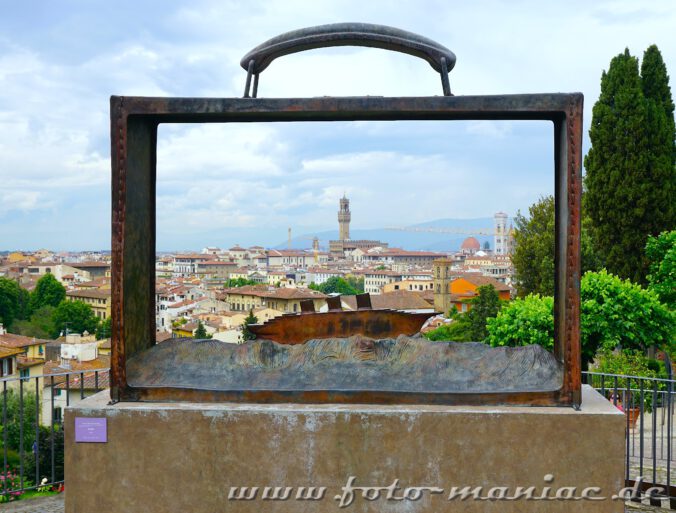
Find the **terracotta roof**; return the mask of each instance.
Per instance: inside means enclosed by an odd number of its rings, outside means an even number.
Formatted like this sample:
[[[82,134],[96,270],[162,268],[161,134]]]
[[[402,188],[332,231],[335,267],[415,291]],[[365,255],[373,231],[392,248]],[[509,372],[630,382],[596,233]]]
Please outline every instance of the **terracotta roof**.
[[[24,353],[21,349],[18,349],[0,346],[0,359],[2,359]]]
[[[103,370],[97,374],[93,372],[87,373],[80,375],[71,376],[68,382],[68,387],[65,380],[59,380],[60,382],[54,385],[54,388],[64,390],[68,388],[75,391],[80,390],[102,390],[110,387],[109,370]]]
[[[479,250],[481,249],[481,245],[479,241],[474,237],[468,237],[462,242],[461,247],[461,249],[470,250]]]
[[[106,262],[89,261],[87,262],[64,262],[65,264],[75,268],[91,268],[106,267],[110,267],[110,264]]]
[[[269,298],[288,299],[323,299],[328,296],[320,292],[309,289],[287,288],[280,288],[270,287],[266,285],[247,285],[247,286],[225,289],[224,292],[228,294],[235,294]]]
[[[51,361],[46,361],[43,373],[44,375],[57,374],[69,372],[75,372],[102,369],[108,369],[110,366],[110,355],[99,355],[99,357],[91,361],[79,362],[76,360],[69,360],[69,367],[67,368],[61,366],[61,362]]]
[[[45,360],[36,358],[29,358],[22,356],[18,356],[17,361],[19,368],[27,368],[45,364]]]
[[[372,309],[412,310],[430,309],[431,305],[416,292],[404,290],[399,290],[378,295],[371,295]],[[341,301],[348,305],[351,310],[356,310],[356,296],[342,296]]]
[[[29,337],[15,334],[6,333],[0,336],[0,346],[11,348],[22,348],[31,346],[36,345],[45,344],[51,341],[48,340],[38,339],[33,337]]]
[[[498,291],[508,291],[511,289],[507,285],[498,281],[493,278],[476,274],[470,274],[466,273],[459,276],[455,279],[464,279],[469,282],[477,286],[491,285]]]
[[[268,256],[274,256],[278,257],[282,256],[295,257],[306,257],[313,256],[312,254],[301,250],[268,250]]]
[[[156,343],[160,343],[172,338],[172,334],[169,332],[157,332],[156,335]]]
[[[99,299],[108,299],[112,296],[110,291],[106,291],[94,289],[85,289],[83,290],[74,290],[66,292],[66,296],[75,298],[80,297]]]
[[[196,303],[196,301],[187,299],[182,301],[168,305],[167,308],[179,308],[185,306],[191,305]]]

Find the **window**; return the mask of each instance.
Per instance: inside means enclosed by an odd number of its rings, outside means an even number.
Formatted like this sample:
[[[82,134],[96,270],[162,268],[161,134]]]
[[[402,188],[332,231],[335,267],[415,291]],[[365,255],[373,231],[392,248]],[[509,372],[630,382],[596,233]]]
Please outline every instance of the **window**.
[[[20,376],[22,380],[22,381],[26,381],[29,379],[29,375],[30,373],[29,369],[21,369],[20,372]]]
[[[60,407],[55,407],[53,411],[53,421],[56,422],[61,423],[62,421],[62,408]]]

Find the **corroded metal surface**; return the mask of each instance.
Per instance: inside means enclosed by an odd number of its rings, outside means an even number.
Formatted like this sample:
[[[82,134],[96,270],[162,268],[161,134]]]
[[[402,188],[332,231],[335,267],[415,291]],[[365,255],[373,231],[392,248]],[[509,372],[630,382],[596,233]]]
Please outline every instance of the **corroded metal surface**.
[[[111,147],[113,180],[112,211],[112,329],[111,394],[113,400],[215,400],[329,402],[367,402],[405,403],[579,405],[581,385],[580,364],[580,208],[581,184],[582,94],[573,93],[484,96],[304,98],[255,99],[249,98],[169,98],[111,97]],[[554,357],[563,367],[562,385],[555,390],[532,390],[461,393],[449,392],[358,390],[208,390],[169,386],[174,370],[165,369],[165,384],[131,386],[126,373],[128,361],[144,357],[148,351],[155,350],[154,299],[156,136],[158,123],[180,123],[309,121],[486,120],[551,120],[554,126],[556,250]],[[256,55],[272,57],[285,54],[269,48]],[[251,74],[261,72],[251,58],[245,67]],[[339,309],[334,300],[329,310]],[[439,61],[443,72],[444,57]]]
[[[272,319],[263,324],[252,325],[248,327],[258,338],[271,340],[283,344],[300,344],[312,339],[337,338],[343,338],[358,335],[374,338],[391,338],[402,334],[411,336],[419,332],[426,321],[437,313],[408,313],[390,310],[358,310],[356,311],[332,311],[324,313],[291,314]]]
[[[257,96],[259,74],[268,67],[273,60],[281,56],[312,49],[335,46],[361,46],[378,48],[400,52],[419,57],[427,61],[441,76],[444,95],[450,95],[450,86],[448,80],[448,73],[456,64],[456,55],[447,48],[430,39],[411,32],[388,26],[364,23],[336,23],[299,29],[279,35],[254,48],[243,57],[240,64],[247,73],[247,78],[244,97]],[[253,92],[249,93],[253,76]]]
[[[252,401],[294,400],[361,402],[426,402],[430,400],[451,403],[579,404],[580,378],[579,343],[579,285],[580,267],[579,252],[582,94],[568,94],[387,98],[365,97],[353,98],[261,99],[220,99],[112,97],[111,104],[113,151],[113,319],[112,398],[118,400],[234,400],[233,394]],[[547,119],[554,122],[556,181],[555,195],[556,221],[555,357],[564,365],[563,385],[557,392],[530,392],[481,395],[439,396],[427,399],[424,394],[385,394],[366,390],[358,392],[246,393],[221,393],[165,387],[151,390],[130,387],[125,376],[127,359],[154,346],[154,296],[147,288],[144,279],[137,283],[132,278],[148,267],[148,277],[153,277],[151,265],[155,255],[149,244],[138,245],[139,238],[128,235],[150,229],[147,240],[154,236],[155,167],[153,135],[159,122],[317,121],[334,120],[397,120],[441,119]],[[146,185],[131,191],[129,177],[130,161],[135,162],[134,173],[147,176]],[[131,213],[144,222],[129,222]],[[139,125],[146,127],[144,132],[137,129]]]
[[[285,345],[266,340],[256,340],[241,344],[227,344],[212,340],[174,339],[163,343],[131,359],[128,366],[128,379],[133,387],[154,387],[163,386],[202,390],[263,392],[268,391],[292,392],[325,391],[358,392],[364,390],[380,392],[430,393],[434,394],[556,391],[562,382],[562,366],[551,353],[536,345],[516,348],[502,347],[494,348],[482,343],[431,342],[422,337],[399,336],[395,339],[376,340],[360,336],[347,338],[333,338],[309,341],[298,345]]]

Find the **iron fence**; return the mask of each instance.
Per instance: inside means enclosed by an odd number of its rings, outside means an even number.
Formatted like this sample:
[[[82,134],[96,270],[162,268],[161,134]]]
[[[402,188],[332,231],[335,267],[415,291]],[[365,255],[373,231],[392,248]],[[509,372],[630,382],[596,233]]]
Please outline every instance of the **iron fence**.
[[[0,379],[0,391],[2,395],[2,422],[0,440],[2,447],[2,469],[0,473],[0,502],[7,502],[28,491],[35,490],[59,490],[64,484],[63,470],[64,434],[62,410],[72,404],[108,387],[108,369],[93,369],[34,376],[23,376]]]
[[[676,487],[674,481],[676,476],[672,475],[674,467],[674,394],[676,383],[673,379],[665,379],[625,375],[619,375],[590,372],[583,372],[583,381],[590,385],[605,397],[616,407],[625,413],[626,428],[625,443],[625,478],[626,486],[637,490],[635,501],[647,500],[653,506],[676,509]]]

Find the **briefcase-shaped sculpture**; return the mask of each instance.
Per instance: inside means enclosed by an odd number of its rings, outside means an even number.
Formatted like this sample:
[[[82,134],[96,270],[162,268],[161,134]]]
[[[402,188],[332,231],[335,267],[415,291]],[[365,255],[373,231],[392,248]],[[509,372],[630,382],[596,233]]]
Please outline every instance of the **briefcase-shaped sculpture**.
[[[448,75],[457,58],[450,50],[429,39],[397,29],[369,24],[334,24],[285,33],[256,47],[241,60],[247,74],[244,98],[177,98],[111,97],[111,117],[113,192],[112,341],[111,396],[114,401],[205,401],[472,404],[579,405],[581,387],[579,318],[582,97],[581,93],[486,96],[452,96]],[[310,308],[251,329],[259,338],[242,344],[227,344],[212,340],[179,339],[155,344],[155,225],[157,128],[162,123],[300,122],[374,120],[550,120],[553,126],[555,173],[555,276],[554,349],[551,353],[538,346],[516,348],[492,347],[479,343],[432,342],[415,334],[426,317],[370,308],[366,297],[356,312],[344,312],[334,304],[325,314]],[[259,76],[275,58],[301,50],[338,45],[361,45],[402,52],[425,59],[441,77],[443,95],[427,97],[366,97],[258,98]]]

